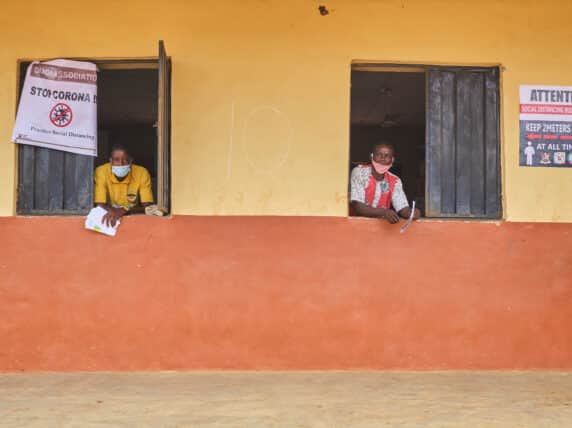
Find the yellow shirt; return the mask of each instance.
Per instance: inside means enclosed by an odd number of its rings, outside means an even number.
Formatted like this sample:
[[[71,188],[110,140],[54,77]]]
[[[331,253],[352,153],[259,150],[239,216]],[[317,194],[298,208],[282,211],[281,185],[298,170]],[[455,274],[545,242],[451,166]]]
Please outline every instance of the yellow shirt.
[[[96,168],[95,173],[95,179],[94,202],[107,204],[116,207],[122,207],[129,209],[142,203],[153,203],[153,198],[150,175],[146,168],[136,165],[131,165],[131,169],[128,175],[121,181],[112,173],[111,164],[107,163]]]

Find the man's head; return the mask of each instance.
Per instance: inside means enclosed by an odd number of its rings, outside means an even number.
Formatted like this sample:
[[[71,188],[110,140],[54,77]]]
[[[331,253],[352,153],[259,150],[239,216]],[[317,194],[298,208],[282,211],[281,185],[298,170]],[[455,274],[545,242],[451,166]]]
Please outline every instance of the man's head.
[[[131,165],[132,159],[129,154],[125,147],[118,145],[114,145],[110,152],[110,160],[111,168],[113,173],[117,178],[122,179],[128,175],[131,169]]]
[[[109,160],[112,166],[122,166],[131,164],[132,160],[130,155],[125,147],[121,145],[114,145],[111,149],[110,154],[110,158]]]
[[[394,148],[389,142],[382,141],[375,144],[372,148],[371,159],[374,164],[376,163],[385,166],[391,166],[394,161]]]

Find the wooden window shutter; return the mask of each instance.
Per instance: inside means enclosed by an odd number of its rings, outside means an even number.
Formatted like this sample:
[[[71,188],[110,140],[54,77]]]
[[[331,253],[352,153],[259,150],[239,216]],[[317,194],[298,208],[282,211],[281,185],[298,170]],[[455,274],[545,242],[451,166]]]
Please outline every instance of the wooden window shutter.
[[[25,145],[19,145],[19,153],[17,213],[23,215],[80,215],[87,214],[93,205],[93,157],[44,148]]]
[[[80,215],[87,214],[93,205],[93,157],[28,145],[18,144],[18,176],[17,199],[17,214],[24,215]],[[21,62],[19,66],[19,87],[21,92],[23,88],[27,68],[30,62]]]
[[[428,217],[491,218],[501,218],[501,199],[500,143],[499,132],[499,68],[478,69],[468,68],[439,68],[429,69],[427,83],[427,174],[426,205]]]
[[[157,151],[157,203],[159,207],[167,212],[170,212],[170,92],[171,64],[165,49],[163,40],[159,41],[158,103],[157,138],[158,144]]]

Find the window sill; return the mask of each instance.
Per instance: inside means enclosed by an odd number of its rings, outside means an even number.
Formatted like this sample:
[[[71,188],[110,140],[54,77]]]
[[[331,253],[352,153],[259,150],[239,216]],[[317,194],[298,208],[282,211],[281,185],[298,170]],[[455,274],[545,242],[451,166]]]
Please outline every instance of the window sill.
[[[497,219],[475,218],[461,218],[445,217],[441,218],[423,217],[413,222],[420,223],[450,223],[454,222],[459,223],[459,222],[466,223],[488,223],[495,224],[499,225],[507,221],[503,219]],[[385,221],[382,219],[369,217],[351,216],[347,216],[348,219],[355,219],[359,221]],[[400,223],[403,223],[407,220],[403,219],[400,219]]]

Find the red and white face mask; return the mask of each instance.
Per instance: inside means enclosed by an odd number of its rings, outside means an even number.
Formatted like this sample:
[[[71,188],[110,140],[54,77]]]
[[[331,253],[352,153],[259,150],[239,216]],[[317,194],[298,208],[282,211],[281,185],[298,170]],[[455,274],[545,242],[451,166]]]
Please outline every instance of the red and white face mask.
[[[375,161],[372,158],[371,162],[374,169],[378,174],[382,175],[389,171],[390,167],[391,169],[392,164],[384,165]]]

